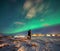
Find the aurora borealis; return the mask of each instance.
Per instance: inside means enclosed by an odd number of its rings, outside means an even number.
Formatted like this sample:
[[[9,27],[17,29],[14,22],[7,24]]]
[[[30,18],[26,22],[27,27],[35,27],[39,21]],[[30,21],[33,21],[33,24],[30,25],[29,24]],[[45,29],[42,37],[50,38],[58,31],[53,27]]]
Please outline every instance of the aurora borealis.
[[[0,0],[0,33],[11,34],[21,32],[26,31],[30,29],[33,29],[31,30],[35,29],[42,28],[47,26],[49,26],[47,27],[56,25],[60,24],[60,0]]]

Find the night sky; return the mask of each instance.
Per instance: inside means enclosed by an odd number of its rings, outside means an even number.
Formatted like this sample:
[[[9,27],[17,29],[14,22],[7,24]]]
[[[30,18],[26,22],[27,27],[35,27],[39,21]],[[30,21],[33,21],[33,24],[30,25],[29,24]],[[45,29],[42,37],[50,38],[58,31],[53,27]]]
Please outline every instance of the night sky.
[[[35,32],[42,33],[48,33],[46,32],[50,33],[54,33],[52,32],[59,33],[60,31],[60,0],[0,0],[0,33],[8,34],[12,34],[22,32],[30,30],[29,29],[33,30],[34,34]]]

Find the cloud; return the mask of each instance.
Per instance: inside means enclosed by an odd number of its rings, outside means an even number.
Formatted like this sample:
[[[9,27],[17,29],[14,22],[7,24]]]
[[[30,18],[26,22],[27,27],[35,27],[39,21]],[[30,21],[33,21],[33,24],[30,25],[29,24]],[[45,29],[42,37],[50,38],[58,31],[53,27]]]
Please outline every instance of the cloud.
[[[34,7],[30,9],[26,16],[26,18],[30,19],[34,17],[36,14],[36,9]]]
[[[28,9],[32,7],[33,5],[33,7],[43,2],[43,0],[26,0],[24,4],[23,8],[27,10]]]
[[[44,15],[43,14],[46,14],[49,7],[49,3],[43,3],[44,0],[26,0],[23,6],[23,9],[25,10],[23,11],[24,13],[26,13],[26,17],[24,18],[30,19],[36,17],[37,14],[36,13]],[[25,11],[25,12],[24,11]]]
[[[40,22],[44,22],[45,20],[44,19],[40,19]]]
[[[42,4],[42,6],[41,4],[37,10],[38,12],[42,12],[44,8],[44,4]]]
[[[26,10],[30,8],[31,8],[32,4],[32,2],[30,1],[26,1],[24,4],[23,8]]]
[[[45,24],[42,26],[46,26],[45,27],[49,26],[49,24]]]
[[[21,22],[15,22],[14,24],[25,25],[25,23]]]

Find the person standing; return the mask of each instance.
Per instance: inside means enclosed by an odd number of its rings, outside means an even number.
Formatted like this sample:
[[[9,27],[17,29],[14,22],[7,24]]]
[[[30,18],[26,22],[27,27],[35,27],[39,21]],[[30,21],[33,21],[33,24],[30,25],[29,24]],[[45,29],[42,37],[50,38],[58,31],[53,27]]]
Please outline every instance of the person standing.
[[[28,39],[31,39],[31,35],[32,33],[30,29],[28,32]]]

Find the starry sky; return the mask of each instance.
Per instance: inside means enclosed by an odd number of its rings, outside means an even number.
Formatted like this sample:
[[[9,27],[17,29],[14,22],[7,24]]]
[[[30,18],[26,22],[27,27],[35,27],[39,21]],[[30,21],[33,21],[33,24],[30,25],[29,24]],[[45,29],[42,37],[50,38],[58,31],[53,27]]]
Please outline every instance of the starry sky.
[[[60,26],[60,0],[0,0],[0,33],[11,34],[22,32],[27,31],[31,29],[32,30],[34,30],[33,32],[40,32],[38,33],[42,32],[43,33],[50,32],[50,30],[56,30],[52,32],[58,32],[56,31],[60,32],[60,28],[59,30]],[[36,30],[34,29],[38,29]]]

